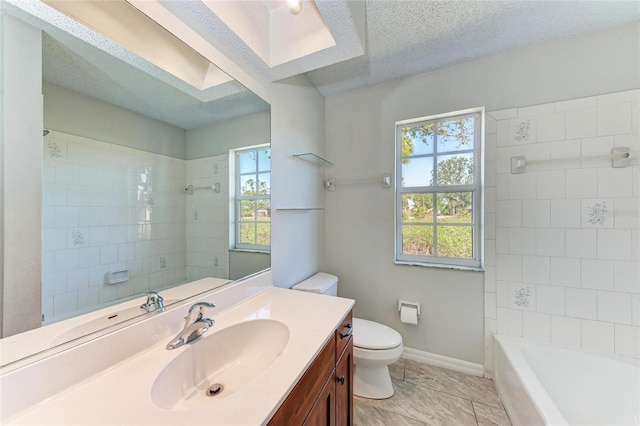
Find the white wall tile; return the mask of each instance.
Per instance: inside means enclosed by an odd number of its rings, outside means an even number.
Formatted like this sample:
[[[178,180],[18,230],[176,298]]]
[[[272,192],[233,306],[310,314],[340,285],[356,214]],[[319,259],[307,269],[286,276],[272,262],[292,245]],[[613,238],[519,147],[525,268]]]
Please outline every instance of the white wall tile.
[[[602,322],[601,321],[581,320],[582,330],[582,347],[586,349],[605,352],[614,352],[614,324]]]
[[[571,317],[596,320],[597,318],[597,294],[596,290],[592,290],[575,288],[566,288],[566,315]]]
[[[67,249],[63,250],[55,250],[55,271],[67,271],[78,268],[78,249]]]
[[[551,318],[551,342],[556,344],[580,347],[581,345],[581,320],[574,318],[553,315]]]
[[[596,241],[596,230],[590,229],[566,229],[566,257],[585,258],[596,258],[597,254]]]
[[[523,213],[522,226],[527,227],[550,227],[550,200],[523,200]]]
[[[597,257],[600,259],[625,260],[631,260],[631,236],[627,230],[613,229],[597,229]]]
[[[605,105],[598,104],[597,111],[597,126],[599,135],[609,135],[629,133],[632,129],[632,106],[631,102],[623,102],[625,103],[620,103]]]
[[[484,246],[484,262],[485,266],[488,265],[496,265],[496,247],[495,240],[486,240]]]
[[[632,168],[609,168],[598,168],[598,197],[631,197],[633,193],[632,172]]]
[[[632,324],[635,326],[640,326],[640,295],[638,294],[633,294],[631,295],[632,303]]]
[[[96,246],[96,247],[79,248],[78,251],[79,256],[78,265],[80,268],[84,268],[99,265],[100,263],[100,248]]]
[[[581,155],[581,139],[573,139],[571,140],[558,141],[550,143],[550,157],[552,161],[550,165],[550,169],[566,169],[579,168],[581,164],[579,158]]]
[[[496,267],[492,265],[489,265],[484,268],[485,272],[484,273],[484,291],[489,292],[496,292]]]
[[[496,302],[498,307],[510,307],[511,303],[511,299],[510,286],[508,282],[504,281],[497,281],[496,286],[497,286],[496,295]]]
[[[497,322],[495,319],[491,319],[485,318],[484,323],[484,343],[485,341],[484,350],[484,364],[485,370],[491,373],[494,369],[494,354],[493,356],[494,348],[494,336],[497,332]]]
[[[134,246],[135,248],[134,243],[124,243],[118,245],[118,262],[133,260],[135,257]]]
[[[503,334],[518,337],[522,337],[522,311],[497,307],[497,334]]]
[[[108,226],[98,226],[89,228],[90,240],[90,246],[100,246],[105,245],[109,243],[109,230]]]
[[[639,261],[640,259],[640,230],[632,230],[631,233],[631,260],[634,261]]]
[[[54,315],[57,316],[70,312],[77,310],[77,291],[70,291],[70,292],[59,294],[54,296],[53,300],[54,304]]]
[[[66,271],[59,271],[42,275],[42,289],[43,297],[53,296],[53,295],[65,293],[66,291]]]
[[[106,275],[108,272],[108,265],[98,265],[90,267],[89,280],[89,286],[101,286],[105,285],[106,281]]]
[[[496,255],[497,265],[497,280],[500,280],[516,282],[520,282],[522,278],[522,257],[518,255],[507,255],[500,254]]]
[[[508,119],[515,118],[518,116],[518,109],[516,108],[508,108],[510,109],[506,109],[491,111],[486,113],[496,120],[504,120]]]
[[[615,353],[625,357],[640,358],[640,327],[615,324],[614,328],[615,338]]]
[[[591,97],[588,97],[569,100],[560,101],[556,102],[556,111],[578,110],[582,110],[591,107],[597,107],[597,99],[596,95]]]
[[[535,228],[509,228],[509,253],[514,254],[531,255],[535,254]]]
[[[496,215],[492,213],[485,213],[484,218],[484,235],[486,239],[495,239],[496,231]]]
[[[548,199],[565,198],[565,170],[553,170],[551,171],[539,172],[537,175],[537,199]]]
[[[89,247],[89,227],[74,227],[72,228],[67,228],[67,248],[74,248]]]
[[[597,136],[597,115],[595,107],[590,107],[590,108],[566,110],[566,138],[571,139],[591,137]]]
[[[47,274],[55,272],[55,255],[53,251],[47,251],[42,253],[42,275]]]
[[[116,244],[125,243],[127,240],[127,230],[126,226],[109,226],[109,244]]]
[[[537,121],[537,136],[539,142],[565,140],[565,111],[555,112],[538,116]]]
[[[550,260],[550,282],[552,285],[568,287],[579,287],[581,282],[581,263],[580,259],[553,257]]]
[[[100,246],[100,263],[103,265],[116,262],[118,261],[118,245],[106,245]]]
[[[597,294],[598,315],[597,320],[602,321],[624,324],[632,324],[631,294],[625,293],[619,293],[607,291],[598,291]]]
[[[83,227],[90,226],[95,226],[100,225],[100,207],[78,207],[78,225]]]
[[[497,318],[496,307],[496,293],[484,292],[484,308],[485,318],[490,318],[494,319]]]
[[[67,290],[76,290],[81,288],[88,287],[89,279],[89,268],[82,268],[68,271],[67,276]]]
[[[597,197],[597,187],[598,178],[597,169],[571,169],[566,171],[566,198],[593,198]]]
[[[48,251],[64,249],[67,247],[67,230],[64,228],[56,229],[58,228],[51,228],[47,229],[43,229],[42,234],[42,251]]]
[[[509,120],[509,145],[529,144],[537,142],[536,116],[530,116],[528,117],[520,117]]]
[[[68,188],[68,206],[90,206],[91,192],[91,188],[87,186],[69,185]]]
[[[615,225],[615,228],[624,229],[640,229],[640,197],[636,197],[632,198],[616,198],[614,201],[614,208],[613,212]]]
[[[524,338],[547,343],[550,342],[551,336],[551,319],[550,315],[540,313],[525,311],[523,314],[523,336]]]
[[[614,262],[609,260],[594,260],[582,259],[581,264],[582,287],[592,289],[613,291],[614,287]]]
[[[78,208],[76,207],[59,206],[55,208],[55,227],[57,228],[78,227]]]
[[[550,257],[534,256],[523,256],[522,261],[522,278],[524,283],[541,284],[550,284]]]
[[[508,175],[509,183],[509,199],[525,200],[528,199],[535,199],[537,194],[536,187],[536,177],[535,173],[525,173],[519,174]]]
[[[536,289],[537,305],[537,312],[558,315],[565,315],[566,308],[565,305],[565,287],[538,285]]]
[[[44,183],[43,186],[43,205],[48,206],[62,206],[67,205],[67,192],[68,186],[66,185],[60,184]]]
[[[558,199],[550,201],[551,209],[551,227],[556,228],[579,228],[581,225],[581,201],[576,199],[572,200]]]
[[[520,227],[522,223],[522,201],[519,200],[515,201],[497,201],[496,204],[497,211],[496,212],[496,225],[499,227]]]
[[[614,267],[615,291],[630,293],[640,293],[640,263],[636,262],[614,261]]]
[[[561,228],[537,228],[535,241],[536,245],[536,254],[542,256],[563,257],[565,254],[565,230]]]

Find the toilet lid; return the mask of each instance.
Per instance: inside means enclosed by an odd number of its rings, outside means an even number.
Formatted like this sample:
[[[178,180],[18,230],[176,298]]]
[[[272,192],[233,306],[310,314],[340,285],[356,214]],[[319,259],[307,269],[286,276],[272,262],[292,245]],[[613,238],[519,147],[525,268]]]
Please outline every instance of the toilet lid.
[[[365,349],[381,350],[394,348],[402,344],[402,338],[400,334],[391,328],[379,323],[359,318],[353,318],[353,324],[354,346]]]

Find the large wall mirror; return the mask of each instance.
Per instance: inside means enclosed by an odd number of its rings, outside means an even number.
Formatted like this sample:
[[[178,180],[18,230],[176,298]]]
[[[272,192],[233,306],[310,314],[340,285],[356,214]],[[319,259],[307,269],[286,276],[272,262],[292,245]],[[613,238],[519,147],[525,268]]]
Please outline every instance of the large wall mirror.
[[[2,12],[41,32],[43,115],[42,158],[42,170],[42,240],[41,329],[55,329],[57,336],[49,345],[64,343],[144,313],[139,307],[150,290],[162,294],[166,305],[270,267],[270,108],[268,104],[176,39],[172,41],[184,66],[172,59],[168,68],[108,38],[102,39],[98,31],[80,24],[45,4],[33,5],[34,13],[6,4]],[[77,26],[85,39],[62,29],[46,16]],[[143,15],[125,2],[89,2],[105,5],[114,3],[145,20]],[[3,365],[29,353],[8,357],[4,354]],[[152,31],[165,31],[152,21],[146,20]],[[33,345],[33,352],[47,350],[46,345]],[[77,318],[91,318],[88,322],[71,322]],[[69,335],[66,323],[72,324],[75,331]],[[96,44],[86,40],[92,36],[100,40]],[[5,210],[25,207],[4,205]],[[20,337],[4,335],[3,341]],[[99,317],[86,315],[100,311]]]

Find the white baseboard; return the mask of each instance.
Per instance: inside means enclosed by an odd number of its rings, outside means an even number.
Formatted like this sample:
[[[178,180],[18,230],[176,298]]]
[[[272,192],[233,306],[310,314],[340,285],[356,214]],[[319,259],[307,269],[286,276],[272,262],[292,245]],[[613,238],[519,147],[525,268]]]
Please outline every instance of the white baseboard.
[[[405,347],[403,351],[402,357],[408,359],[444,368],[469,374],[476,376],[483,377],[485,372],[483,365],[466,361],[444,356],[415,349]]]

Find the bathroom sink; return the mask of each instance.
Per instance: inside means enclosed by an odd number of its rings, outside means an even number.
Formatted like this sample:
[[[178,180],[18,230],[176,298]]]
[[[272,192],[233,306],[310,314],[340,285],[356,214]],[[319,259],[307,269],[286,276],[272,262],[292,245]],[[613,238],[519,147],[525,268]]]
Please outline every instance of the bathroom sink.
[[[205,334],[199,339],[187,345],[160,373],[152,385],[151,396],[155,405],[163,409],[175,411],[186,411],[202,407],[209,407],[228,396],[240,390],[264,372],[280,355],[288,343],[290,334],[288,327],[279,321],[267,319],[259,319],[239,323],[210,334]]]
[[[103,329],[115,324],[125,321],[146,313],[137,305],[132,307],[108,313],[99,317],[67,330],[55,337],[51,342],[52,345],[62,344],[69,341]],[[164,300],[165,306],[169,305],[178,301],[178,299]]]

